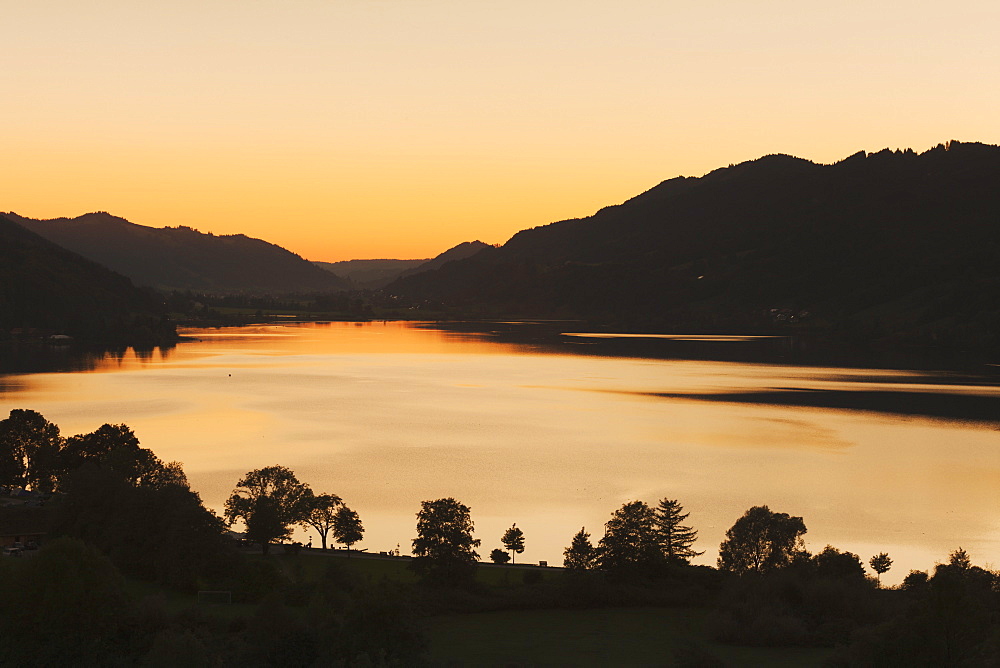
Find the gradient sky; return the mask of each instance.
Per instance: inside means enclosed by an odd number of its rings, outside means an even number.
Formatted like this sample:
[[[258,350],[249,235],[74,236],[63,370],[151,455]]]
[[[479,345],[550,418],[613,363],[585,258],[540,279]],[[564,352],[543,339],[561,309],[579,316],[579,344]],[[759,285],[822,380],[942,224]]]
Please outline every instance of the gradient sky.
[[[36,0],[0,2],[0,90],[0,208],[40,219],[104,210],[148,226],[186,225],[218,234],[242,233],[266,239],[314,260],[431,256],[464,240],[502,243],[520,229],[593,213],[677,175],[699,176],[715,168],[777,152],[829,163],[863,149],[910,147],[920,151],[950,139],[1000,143],[1000,5],[994,1],[929,2],[760,0],[479,1],[473,0]]]

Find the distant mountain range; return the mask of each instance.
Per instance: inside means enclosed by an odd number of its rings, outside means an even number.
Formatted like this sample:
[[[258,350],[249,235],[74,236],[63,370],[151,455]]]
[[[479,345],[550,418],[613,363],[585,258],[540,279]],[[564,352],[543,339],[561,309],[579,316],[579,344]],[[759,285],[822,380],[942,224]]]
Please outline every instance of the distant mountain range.
[[[215,236],[184,227],[156,229],[137,225],[103,212],[71,219],[33,220],[10,213],[1,215],[0,333],[27,327],[55,330],[71,328],[89,338],[145,327],[150,339],[161,337],[160,304],[150,293],[137,290],[126,280],[74,255],[71,250],[147,286],[222,295],[320,292],[383,286],[395,305],[429,305],[461,316],[575,318],[634,331],[744,333],[809,329],[843,339],[896,341],[951,346],[1000,347],[1000,147],[954,141],[919,154],[911,151],[860,152],[834,164],[822,165],[786,155],[771,155],[711,172],[700,178],[673,178],[619,205],[606,207],[588,218],[568,220],[520,232],[500,248],[473,241],[459,245],[431,260],[363,260],[315,264],[273,244],[241,235]]]
[[[135,284],[163,290],[191,291],[212,294],[266,294],[333,291],[351,287],[347,281],[317,267],[294,253],[268,242],[242,235],[215,236],[182,226],[159,228],[141,226],[102,211],[71,218],[36,220],[9,213],[7,218],[53,242],[130,278]]]
[[[382,288],[398,278],[436,269],[448,262],[467,258],[490,246],[478,240],[470,242],[464,242],[430,259],[401,260],[391,259],[352,260],[331,263],[323,262],[313,262],[318,266],[337,275],[351,280],[356,287],[374,289]]]
[[[607,207],[587,218],[567,220],[520,232],[500,248],[486,248],[472,257],[393,282],[385,289],[412,302],[430,301],[481,314],[586,318],[635,330],[767,331],[790,326],[806,326],[864,340],[891,339],[966,345],[1000,345],[1000,146],[954,142],[917,154],[911,150],[858,153],[829,166],[785,155],[774,155],[716,170],[702,177],[670,179],[620,205]]]
[[[335,262],[313,261],[316,266],[351,281],[354,285],[360,288],[380,288],[399,277],[404,271],[414,268],[426,263],[430,259],[357,259]]]
[[[22,227],[4,214],[0,214],[0,338],[36,339],[53,335],[66,335],[86,342],[119,345],[153,345],[172,342],[177,339],[174,327],[166,318],[162,300],[152,292],[138,289],[127,278],[63,248]]]

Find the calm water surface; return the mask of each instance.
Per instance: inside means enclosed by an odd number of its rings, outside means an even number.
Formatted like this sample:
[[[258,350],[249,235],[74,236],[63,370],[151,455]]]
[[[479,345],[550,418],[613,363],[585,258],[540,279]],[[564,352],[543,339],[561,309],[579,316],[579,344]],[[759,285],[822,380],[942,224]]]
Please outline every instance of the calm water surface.
[[[420,500],[452,496],[471,506],[484,559],[513,522],[525,531],[527,549],[517,560],[561,563],[563,550],[582,525],[598,540],[610,513],[626,501],[677,498],[691,514],[689,520],[699,531],[700,562],[713,564],[725,532],[746,509],[757,504],[805,518],[807,546],[816,552],[829,543],[867,558],[886,550],[896,561],[883,581],[898,582],[911,568],[928,569],[962,545],[979,565],[1000,566],[1000,391],[991,377],[934,372],[621,356],[596,353],[603,337],[565,336],[559,346],[519,343],[414,324],[389,322],[281,325],[184,332],[195,339],[166,352],[101,356],[73,371],[0,375],[0,410],[32,408],[60,426],[65,436],[91,431],[104,423],[125,423],[164,460],[180,460],[205,504],[219,512],[236,482],[247,470],[277,464],[288,466],[317,491],[338,493],[363,518],[367,550],[409,549]],[[715,346],[743,345],[739,339],[713,342]]]

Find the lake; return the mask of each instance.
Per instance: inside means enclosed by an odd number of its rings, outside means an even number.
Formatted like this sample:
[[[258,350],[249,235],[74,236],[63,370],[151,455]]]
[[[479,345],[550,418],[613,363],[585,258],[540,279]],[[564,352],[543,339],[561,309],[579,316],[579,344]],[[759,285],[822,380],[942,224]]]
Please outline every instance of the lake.
[[[726,530],[752,505],[804,517],[807,547],[815,553],[829,543],[867,559],[886,550],[895,561],[883,582],[896,583],[911,569],[927,570],[961,545],[979,565],[1000,567],[1000,388],[996,366],[976,363],[958,370],[824,363],[789,352],[788,342],[748,337],[619,337],[580,331],[578,325],[501,323],[490,331],[407,322],[281,324],[182,332],[190,339],[169,350],[78,357],[64,351],[13,355],[20,365],[0,376],[0,411],[29,407],[59,425],[64,436],[92,431],[104,423],[126,423],[164,461],[182,461],[193,488],[219,513],[238,479],[249,470],[279,463],[292,469],[317,492],[335,492],[362,517],[368,551],[409,550],[420,501],[452,496],[471,507],[484,560],[513,522],[525,532],[526,550],[516,561],[562,563],[562,551],[582,525],[598,540],[611,513],[626,501],[676,498],[690,514],[689,523],[699,531],[700,563],[713,564]]]

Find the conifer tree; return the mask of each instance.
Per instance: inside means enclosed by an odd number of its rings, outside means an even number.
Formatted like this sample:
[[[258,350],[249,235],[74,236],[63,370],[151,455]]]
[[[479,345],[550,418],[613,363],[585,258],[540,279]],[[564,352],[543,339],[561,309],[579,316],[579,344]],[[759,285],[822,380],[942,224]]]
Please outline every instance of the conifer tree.
[[[597,553],[596,549],[590,541],[590,535],[584,528],[580,528],[582,529],[573,537],[571,545],[564,552],[564,567],[571,570],[576,571],[588,570],[593,569],[596,563]]]
[[[691,548],[696,540],[698,532],[689,526],[684,525],[684,521],[688,518],[689,513],[683,513],[683,508],[678,501],[664,498],[654,510],[654,519],[656,532],[659,543],[664,555],[669,563],[687,563],[690,558],[704,554]]]

